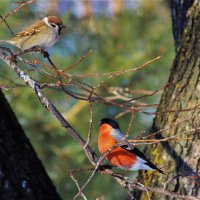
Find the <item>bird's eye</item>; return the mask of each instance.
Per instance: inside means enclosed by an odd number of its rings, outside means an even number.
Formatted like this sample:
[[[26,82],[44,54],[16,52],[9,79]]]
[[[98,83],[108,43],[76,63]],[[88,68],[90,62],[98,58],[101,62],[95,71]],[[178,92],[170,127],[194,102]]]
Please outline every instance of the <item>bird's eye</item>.
[[[54,28],[57,26],[53,23],[51,23],[51,26]]]

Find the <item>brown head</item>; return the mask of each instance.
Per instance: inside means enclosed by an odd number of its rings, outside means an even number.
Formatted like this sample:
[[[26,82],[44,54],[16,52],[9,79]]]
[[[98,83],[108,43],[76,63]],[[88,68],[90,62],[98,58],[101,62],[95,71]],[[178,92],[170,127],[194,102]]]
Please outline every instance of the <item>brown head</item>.
[[[43,20],[45,23],[47,25],[57,31],[58,31],[59,35],[61,31],[61,30],[66,27],[65,26],[64,24],[63,26],[63,23],[61,19],[57,16],[47,16],[49,17],[45,17]]]

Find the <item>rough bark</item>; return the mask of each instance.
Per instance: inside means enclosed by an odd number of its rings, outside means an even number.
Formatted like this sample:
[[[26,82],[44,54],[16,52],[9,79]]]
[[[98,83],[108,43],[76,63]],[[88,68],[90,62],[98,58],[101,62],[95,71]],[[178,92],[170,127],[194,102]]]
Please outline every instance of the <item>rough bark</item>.
[[[152,131],[154,132],[170,126],[173,123],[182,122],[156,137],[163,138],[175,135],[192,129],[197,130],[186,134],[183,134],[179,137],[191,137],[191,140],[179,140],[156,144],[147,147],[147,154],[149,154],[150,159],[153,163],[157,163],[158,166],[163,166],[163,171],[167,172],[167,176],[160,176],[160,178],[143,173],[141,175],[146,185],[163,185],[166,181],[177,175],[182,175],[169,182],[166,186],[167,190],[179,193],[185,195],[192,195],[198,197],[197,199],[200,199],[200,179],[197,174],[200,169],[200,134],[199,130],[200,124],[200,112],[199,108],[200,102],[200,0],[195,0],[187,13],[188,21],[187,25],[183,33],[180,47],[176,55],[171,71],[168,83],[162,95],[159,108],[153,124]],[[172,197],[162,196],[151,192],[151,199],[155,200],[158,199],[173,199]],[[189,111],[180,112],[181,109],[196,108]],[[148,199],[144,192],[141,197],[141,200]],[[176,110],[176,112],[164,112],[162,111]]]
[[[24,133],[23,129],[19,124],[14,114],[6,100],[1,91],[0,92],[0,199],[3,200],[42,200],[46,199],[51,200],[62,200],[57,193],[55,188],[52,183],[45,171],[45,170],[37,156],[35,152]]]

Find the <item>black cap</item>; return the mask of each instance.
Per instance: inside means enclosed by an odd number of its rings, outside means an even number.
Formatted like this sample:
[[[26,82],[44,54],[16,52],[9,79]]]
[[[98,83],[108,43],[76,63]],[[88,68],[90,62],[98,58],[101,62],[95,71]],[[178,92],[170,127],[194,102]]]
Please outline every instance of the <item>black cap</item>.
[[[103,124],[109,124],[112,128],[116,129],[120,129],[119,125],[118,124],[115,120],[108,118],[104,118],[103,119],[102,118],[100,122],[100,126]]]

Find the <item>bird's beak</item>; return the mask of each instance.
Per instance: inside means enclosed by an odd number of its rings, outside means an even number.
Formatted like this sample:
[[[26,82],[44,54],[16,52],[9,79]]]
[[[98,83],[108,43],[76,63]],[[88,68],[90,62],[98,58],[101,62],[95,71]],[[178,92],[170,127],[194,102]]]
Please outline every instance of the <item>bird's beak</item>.
[[[60,24],[60,28],[66,28],[66,26],[62,24],[61,26]]]

